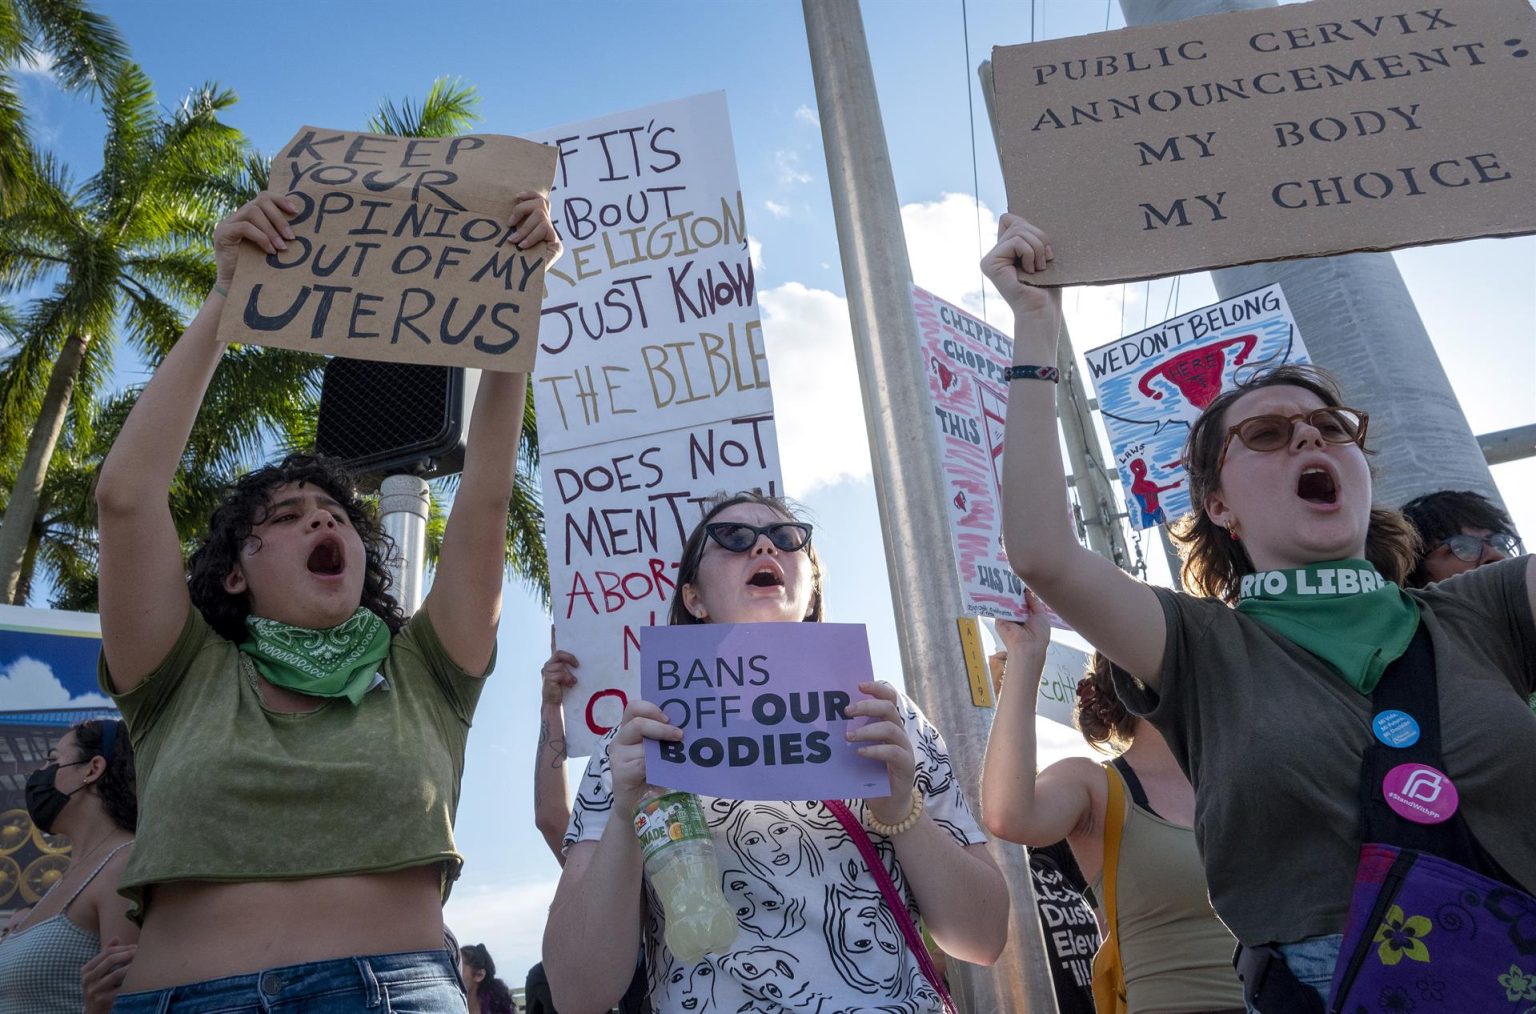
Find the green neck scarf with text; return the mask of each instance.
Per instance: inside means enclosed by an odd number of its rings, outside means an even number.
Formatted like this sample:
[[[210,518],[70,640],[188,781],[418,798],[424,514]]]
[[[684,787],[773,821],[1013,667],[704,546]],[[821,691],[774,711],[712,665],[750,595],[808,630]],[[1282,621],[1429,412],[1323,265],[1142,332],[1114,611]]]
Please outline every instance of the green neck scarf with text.
[[[300,627],[252,615],[245,620],[250,635],[238,648],[251,658],[260,674],[271,684],[300,693],[321,697],[346,697],[354,705],[359,704],[370,687],[381,662],[387,657],[391,638],[389,627],[376,614],[361,606],[347,621],[335,627],[322,629]]]
[[[1419,624],[1419,604],[1399,587],[1383,578],[1371,563],[1355,558],[1245,575],[1241,580],[1237,609],[1325,661],[1357,692],[1370,695],[1387,667],[1404,653]]]

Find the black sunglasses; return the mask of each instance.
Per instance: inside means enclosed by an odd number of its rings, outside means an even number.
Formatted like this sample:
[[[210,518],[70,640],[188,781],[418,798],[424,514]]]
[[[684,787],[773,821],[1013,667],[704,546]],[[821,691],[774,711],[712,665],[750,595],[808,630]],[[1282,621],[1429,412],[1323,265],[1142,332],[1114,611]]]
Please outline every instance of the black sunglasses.
[[[1445,538],[1442,543],[1453,555],[1464,562],[1473,563],[1480,559],[1485,545],[1492,548],[1506,557],[1521,555],[1522,546],[1521,540],[1514,536],[1503,533],[1495,533],[1484,536],[1462,533]]]
[[[775,548],[784,552],[796,552],[806,547],[811,540],[812,525],[801,522],[778,522],[762,527],[736,522],[711,522],[704,527],[709,538],[726,550],[739,553],[748,551],[755,545],[759,536],[766,536]]]

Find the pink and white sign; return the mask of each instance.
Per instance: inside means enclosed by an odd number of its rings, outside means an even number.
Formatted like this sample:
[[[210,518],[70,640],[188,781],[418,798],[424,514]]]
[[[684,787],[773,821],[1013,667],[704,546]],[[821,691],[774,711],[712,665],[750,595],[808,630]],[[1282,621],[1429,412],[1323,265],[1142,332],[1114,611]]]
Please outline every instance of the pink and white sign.
[[[1027,617],[1023,582],[1013,573],[1002,547],[1000,486],[1007,387],[1004,372],[1012,361],[1012,340],[975,317],[915,286],[912,297],[929,379],[929,391],[940,442],[952,540],[962,595],[968,612],[989,617],[1022,620]]]
[[[845,732],[869,720],[845,715],[850,704],[865,697],[857,685],[874,679],[864,625],[820,623],[754,623],[645,627],[641,632],[641,697],[656,704],[686,734],[682,742],[645,741],[647,777],[655,784],[722,798],[754,800],[811,799],[856,799],[889,795],[889,773],[884,763],[860,756]]]

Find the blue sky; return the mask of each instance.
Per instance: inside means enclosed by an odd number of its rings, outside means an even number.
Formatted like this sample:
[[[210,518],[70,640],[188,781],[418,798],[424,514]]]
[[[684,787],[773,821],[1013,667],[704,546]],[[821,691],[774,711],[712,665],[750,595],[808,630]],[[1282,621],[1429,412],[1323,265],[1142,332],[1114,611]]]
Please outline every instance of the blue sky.
[[[359,128],[382,98],[419,97],[439,75],[463,78],[482,92],[480,131],[518,134],[708,91],[726,91],[758,272],[787,488],[812,508],[828,573],[831,618],[869,624],[877,674],[901,682],[845,302],[800,3],[787,0],[716,2],[406,3],[137,0],[104,3],[168,106],[203,81],[215,81],[241,96],[227,119],[269,152],[303,123]],[[988,238],[1006,201],[980,95],[974,94],[975,166],[967,99],[975,80],[971,67],[995,46],[1032,38],[1052,38],[1122,26],[1118,5],[1101,0],[970,0],[970,62],[966,58],[960,0],[865,0],[864,15],[916,282],[946,300],[981,310],[977,193]],[[508,978],[517,981],[537,956],[543,918],[559,870],[532,826],[531,775],[538,700],[537,671],[548,646],[548,617],[519,589],[509,586],[497,667],[476,719],[460,811],[459,838],[469,863],[448,910],[449,921],[466,940],[485,940]],[[1396,257],[1476,432],[1532,423],[1536,343],[1536,238],[1417,248]],[[1165,316],[1171,281],[1076,291],[1066,299],[1078,348],[1091,347]],[[100,111],[54,93],[43,74],[28,75],[25,95],[35,128],[83,180],[99,162]],[[1536,535],[1536,461],[1496,468],[1494,475],[1526,536]],[[1204,275],[1183,279],[1173,309],[1192,309],[1215,299]],[[1044,743],[1050,753],[1072,748],[1076,734],[1058,728]],[[987,293],[988,317],[1005,328],[996,295]],[[125,362],[122,382],[141,380]]]

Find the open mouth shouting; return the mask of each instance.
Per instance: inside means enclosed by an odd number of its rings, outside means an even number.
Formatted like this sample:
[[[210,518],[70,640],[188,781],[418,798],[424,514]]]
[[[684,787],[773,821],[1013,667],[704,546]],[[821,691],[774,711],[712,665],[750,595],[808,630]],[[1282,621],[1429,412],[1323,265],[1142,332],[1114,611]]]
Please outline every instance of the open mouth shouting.
[[[1325,468],[1317,466],[1305,467],[1297,481],[1296,493],[1298,497],[1310,503],[1321,506],[1330,506],[1338,503],[1338,484],[1332,473]]]
[[[326,535],[319,540],[312,549],[306,561],[307,570],[312,574],[322,577],[331,578],[340,577],[346,569],[346,561],[341,541],[333,535]]]
[[[763,560],[758,563],[746,582],[749,587],[767,589],[782,588],[785,583],[782,571],[777,564],[770,560]]]

